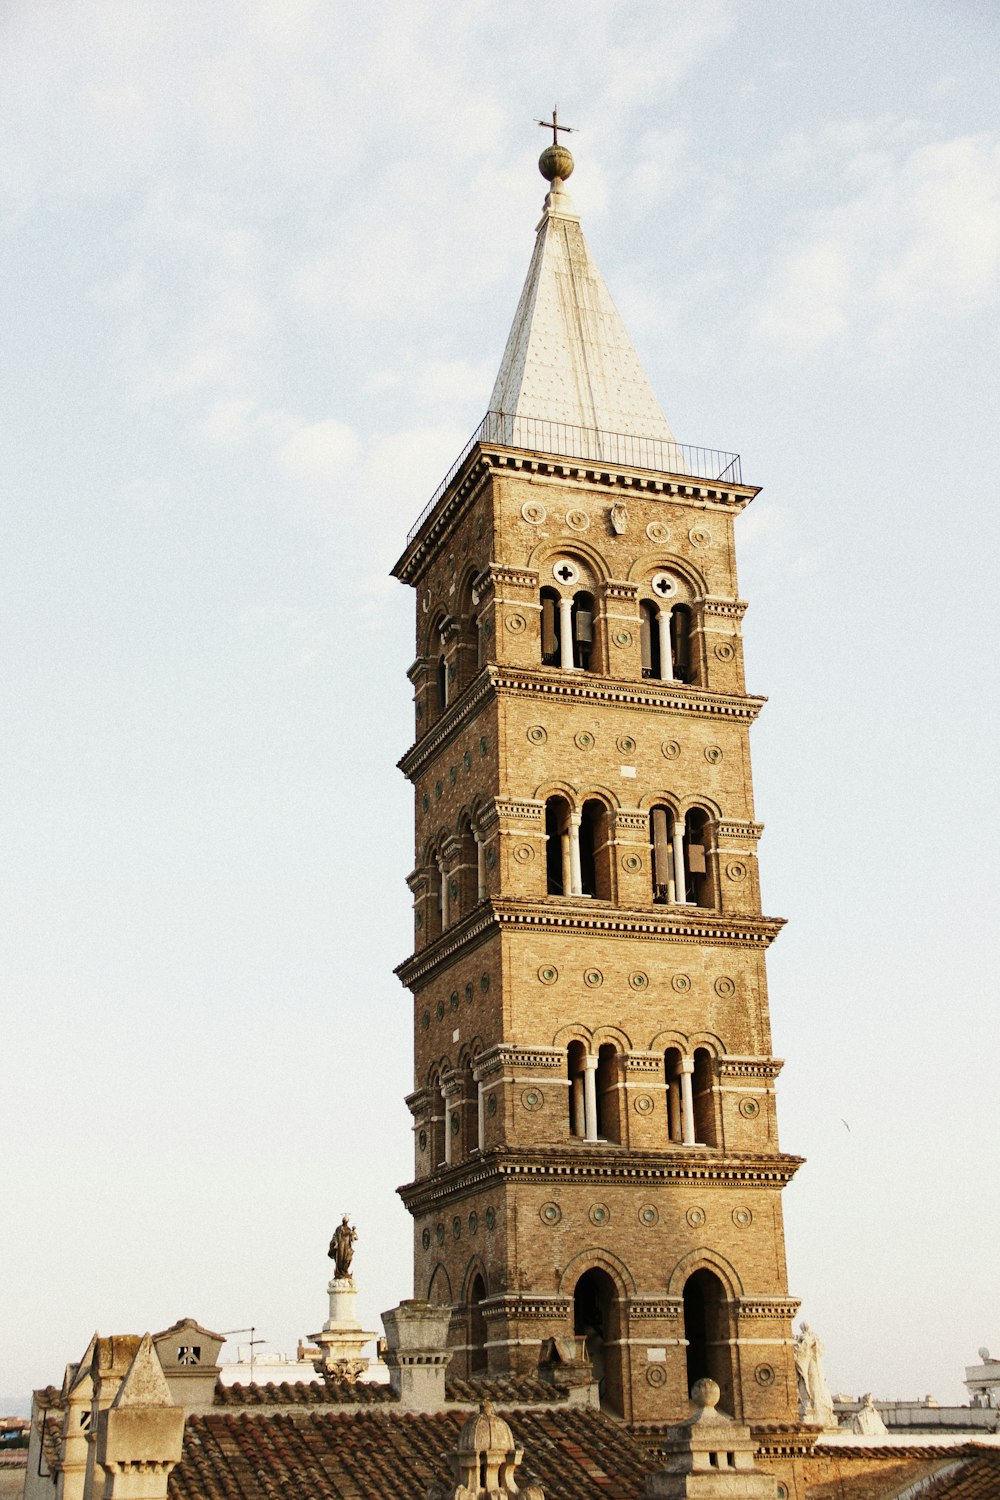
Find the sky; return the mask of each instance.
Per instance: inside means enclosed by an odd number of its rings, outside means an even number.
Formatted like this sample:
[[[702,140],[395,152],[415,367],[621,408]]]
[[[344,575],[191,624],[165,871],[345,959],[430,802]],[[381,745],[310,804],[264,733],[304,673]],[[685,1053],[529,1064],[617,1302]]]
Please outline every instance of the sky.
[[[355,1268],[365,1326],[412,1291],[409,1221],[394,1191],[410,1174],[411,1007],[392,970],[411,950],[412,800],[395,763],[411,742],[412,595],[387,576],[408,529],[484,412],[528,263],[545,186],[535,169],[548,110],[575,126],[572,192],[590,244],[679,441],[741,452],[745,479],[764,488],[736,527],[750,689],[770,698],[752,737],[765,911],[789,919],[768,960],[783,1147],[808,1159],[785,1196],[790,1286],[822,1340],[833,1390],[961,1401],[963,1366],[1000,1341],[996,1264],[997,895],[997,358],[1000,174],[995,78],[1000,16],[989,2],[512,0],[238,0],[8,0],[0,12],[0,680],[0,983],[2,987],[0,1401],[58,1379],[92,1333],[156,1331],[188,1313],[219,1332],[254,1325],[268,1350],[290,1351],[326,1317],[327,1240],[343,1211],[359,1226]]]

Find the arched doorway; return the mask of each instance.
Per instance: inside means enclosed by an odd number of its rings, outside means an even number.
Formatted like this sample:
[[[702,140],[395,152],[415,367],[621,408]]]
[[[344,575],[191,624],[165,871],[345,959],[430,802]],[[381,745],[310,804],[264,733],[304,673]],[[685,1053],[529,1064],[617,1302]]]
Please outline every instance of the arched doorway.
[[[697,1380],[707,1377],[716,1381],[720,1388],[719,1408],[734,1416],[740,1416],[734,1409],[734,1385],[732,1371],[731,1321],[729,1303],[724,1286],[712,1271],[703,1268],[694,1272],[685,1283],[683,1294],[684,1332],[687,1343],[687,1387],[689,1392]]]
[[[470,1287],[468,1300],[469,1318],[469,1376],[485,1374],[487,1370],[486,1335],[486,1325],[482,1307],[486,1294],[486,1287],[482,1274],[477,1274]]]
[[[586,1347],[598,1386],[602,1406],[620,1415],[624,1413],[623,1390],[621,1305],[617,1287],[606,1271],[596,1266],[582,1274],[574,1290],[574,1333],[586,1339]]]

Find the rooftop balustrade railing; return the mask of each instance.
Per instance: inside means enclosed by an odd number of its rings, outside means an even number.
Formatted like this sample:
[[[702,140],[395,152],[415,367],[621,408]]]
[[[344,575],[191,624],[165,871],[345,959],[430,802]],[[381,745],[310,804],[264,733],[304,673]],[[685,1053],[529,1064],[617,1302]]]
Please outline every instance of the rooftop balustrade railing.
[[[493,444],[557,456],[667,473],[717,485],[738,485],[742,484],[740,455],[660,439],[605,431],[490,410],[472,435],[408,534],[407,543],[412,543],[476,444]]]

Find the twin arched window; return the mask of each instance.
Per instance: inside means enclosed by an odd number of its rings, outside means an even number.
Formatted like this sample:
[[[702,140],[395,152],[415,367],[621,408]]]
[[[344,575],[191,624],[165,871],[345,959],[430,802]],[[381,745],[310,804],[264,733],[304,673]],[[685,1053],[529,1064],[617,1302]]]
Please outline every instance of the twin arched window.
[[[596,1056],[587,1052],[583,1042],[575,1041],[568,1046],[567,1065],[569,1085],[569,1130],[572,1137],[588,1141],[621,1143],[623,1139],[624,1073],[621,1054],[613,1043],[602,1043]]]
[[[699,1144],[713,1146],[718,1145],[714,1090],[714,1060],[707,1048],[697,1047],[692,1058],[685,1058],[678,1047],[669,1047],[664,1053],[664,1079],[667,1109],[668,1139],[675,1144]]]
[[[547,891],[550,895],[584,896],[605,900],[612,900],[611,881],[612,849],[608,808],[599,799],[587,799],[579,813],[573,810],[565,797],[554,796],[547,799],[545,811]]]

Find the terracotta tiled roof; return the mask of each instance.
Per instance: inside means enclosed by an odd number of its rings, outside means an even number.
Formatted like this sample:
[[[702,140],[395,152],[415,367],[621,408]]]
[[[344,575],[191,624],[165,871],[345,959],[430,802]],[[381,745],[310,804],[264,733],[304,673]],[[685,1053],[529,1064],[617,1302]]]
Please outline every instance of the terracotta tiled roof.
[[[960,1471],[943,1475],[921,1492],[921,1500],[996,1500],[1000,1493],[1000,1449],[982,1449],[977,1455],[965,1460]]]
[[[169,1500],[280,1500],[288,1494],[307,1494],[314,1500],[382,1500],[387,1496],[422,1496],[432,1481],[449,1482],[448,1460],[467,1414],[459,1411],[429,1415],[406,1414],[389,1409],[362,1412],[284,1413],[257,1419],[248,1413],[195,1416],[187,1422],[183,1460],[170,1475]],[[554,1412],[521,1410],[507,1413],[516,1440],[527,1450],[522,1474],[543,1485],[548,1500],[632,1500],[643,1493],[649,1466],[622,1426],[594,1411],[570,1408]]]
[[[568,1400],[568,1392],[536,1377],[528,1376],[513,1376],[493,1379],[481,1378],[449,1381],[446,1385],[446,1397],[448,1401],[476,1404],[488,1399],[505,1406],[524,1404],[561,1404]]]
[[[284,1406],[323,1406],[344,1404],[361,1405],[392,1403],[398,1399],[389,1386],[372,1382],[352,1382],[327,1376],[308,1382],[291,1382],[225,1385],[218,1381],[215,1391],[215,1405],[227,1407]]]

